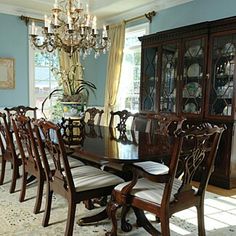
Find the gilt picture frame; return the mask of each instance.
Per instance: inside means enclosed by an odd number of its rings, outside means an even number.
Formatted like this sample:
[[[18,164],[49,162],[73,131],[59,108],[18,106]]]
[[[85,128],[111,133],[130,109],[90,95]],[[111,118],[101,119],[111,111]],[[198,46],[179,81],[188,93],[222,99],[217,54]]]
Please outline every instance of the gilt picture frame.
[[[0,58],[0,89],[11,89],[15,88],[15,62],[14,58]]]

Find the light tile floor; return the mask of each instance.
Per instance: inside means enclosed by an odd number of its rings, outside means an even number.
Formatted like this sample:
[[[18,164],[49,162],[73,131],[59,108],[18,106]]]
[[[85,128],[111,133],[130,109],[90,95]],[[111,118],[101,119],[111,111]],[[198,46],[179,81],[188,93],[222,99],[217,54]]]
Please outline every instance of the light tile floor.
[[[45,228],[41,226],[43,211],[35,216],[32,211],[35,200],[36,184],[31,184],[27,190],[26,199],[23,203],[18,203],[19,191],[21,182],[19,178],[17,185],[17,190],[14,194],[9,194],[10,176],[11,171],[8,168],[6,175],[6,180],[4,185],[0,186],[0,235],[25,236],[52,236],[50,235],[58,236],[63,235],[67,214],[67,205],[64,199],[57,195],[53,199],[52,211],[50,221],[50,226]],[[205,200],[205,223],[207,235],[222,236],[236,236],[236,190],[227,191],[211,187],[210,190],[215,193],[207,192]],[[194,236],[198,235],[197,230],[196,210],[193,208],[177,213],[172,217],[170,226],[171,230],[171,236],[182,235],[189,235]],[[87,226],[80,227],[75,222],[74,229],[74,235],[84,236],[105,235],[106,231],[111,229],[110,220],[105,220],[105,221]],[[149,235],[141,228],[137,228],[135,224],[135,219],[132,212],[129,215],[130,222],[133,226],[133,230],[128,233],[123,233],[120,229],[117,235],[125,235],[129,236],[133,235],[138,236],[142,236]],[[89,215],[101,210],[100,208],[90,211],[84,208],[83,203],[78,205],[76,215],[76,219]],[[149,218],[154,221],[155,217],[149,214]],[[224,194],[222,195],[217,195],[216,192]],[[45,203],[43,201],[42,210]]]

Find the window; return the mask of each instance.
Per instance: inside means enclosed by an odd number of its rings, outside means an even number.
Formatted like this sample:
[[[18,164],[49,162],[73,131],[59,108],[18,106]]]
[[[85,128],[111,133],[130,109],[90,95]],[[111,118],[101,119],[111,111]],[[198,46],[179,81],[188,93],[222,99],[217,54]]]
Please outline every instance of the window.
[[[126,109],[132,112],[138,112],[139,108],[140,78],[141,56],[141,43],[138,38],[139,37],[148,34],[148,30],[149,24],[145,23],[140,25],[127,28],[125,34],[125,42],[123,59],[121,75],[119,88],[116,105],[116,110],[121,110]]]
[[[59,64],[58,58],[56,54],[42,52],[36,49],[34,50],[31,49],[31,54],[32,62],[30,68],[33,70],[29,73],[31,74],[30,83],[30,106],[34,106],[38,107],[37,117],[42,117],[43,115],[41,111],[43,100],[49,95],[51,91],[58,87],[58,83],[51,70],[56,67],[58,68]],[[47,118],[51,118],[52,112],[50,112],[55,104],[57,98],[53,98],[46,101],[44,108],[44,113]]]

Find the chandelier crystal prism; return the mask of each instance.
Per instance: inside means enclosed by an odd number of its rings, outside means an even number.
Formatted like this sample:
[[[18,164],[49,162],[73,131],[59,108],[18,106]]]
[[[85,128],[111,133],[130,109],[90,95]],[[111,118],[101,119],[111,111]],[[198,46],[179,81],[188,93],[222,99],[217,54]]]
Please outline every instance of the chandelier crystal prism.
[[[79,52],[84,58],[88,55],[94,50],[95,54],[95,59],[101,52],[106,53],[110,46],[110,41],[108,37],[108,33],[105,25],[102,30],[97,30],[97,20],[96,16],[92,16],[89,12],[89,8],[88,4],[82,4],[80,0],[66,0],[60,1],[56,0],[51,11],[51,15],[49,18],[46,14],[44,17],[44,26],[42,29],[41,35],[37,34],[38,29],[33,21],[30,34],[32,45],[38,49],[46,51],[50,53],[55,51],[56,49],[61,50],[69,54],[70,58],[75,52]]]

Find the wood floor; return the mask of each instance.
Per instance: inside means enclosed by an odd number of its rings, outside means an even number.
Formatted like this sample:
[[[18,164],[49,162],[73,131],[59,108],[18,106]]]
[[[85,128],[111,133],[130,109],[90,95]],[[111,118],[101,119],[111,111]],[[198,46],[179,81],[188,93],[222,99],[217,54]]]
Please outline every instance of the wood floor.
[[[208,191],[219,195],[226,196],[232,196],[236,195],[236,188],[234,188],[230,190],[217,187],[212,185],[208,185],[207,190]],[[193,182],[195,183],[193,184],[197,186],[198,184],[197,182]]]

